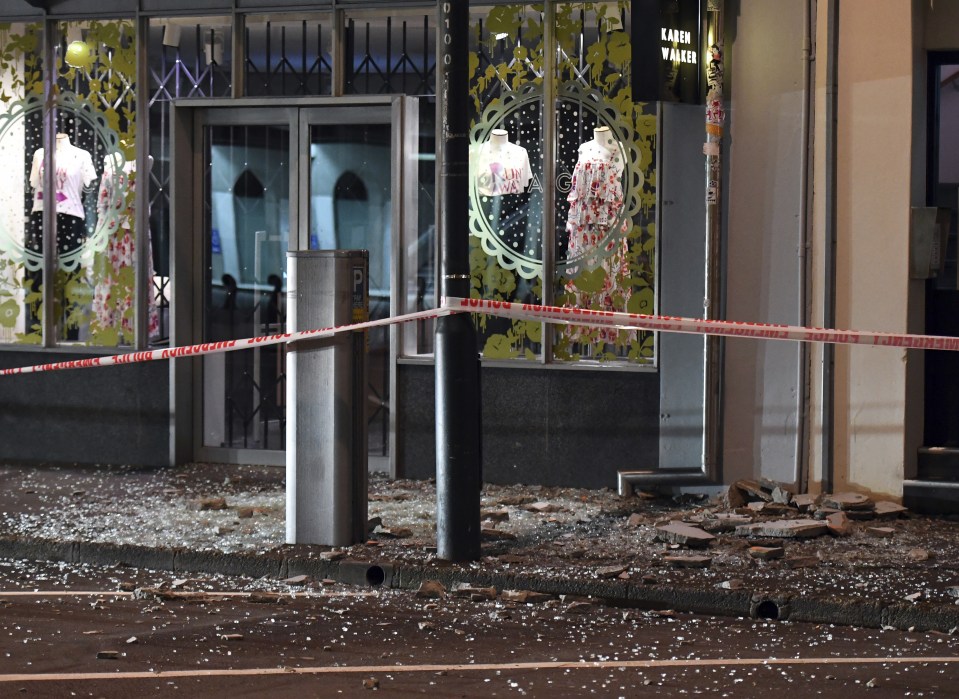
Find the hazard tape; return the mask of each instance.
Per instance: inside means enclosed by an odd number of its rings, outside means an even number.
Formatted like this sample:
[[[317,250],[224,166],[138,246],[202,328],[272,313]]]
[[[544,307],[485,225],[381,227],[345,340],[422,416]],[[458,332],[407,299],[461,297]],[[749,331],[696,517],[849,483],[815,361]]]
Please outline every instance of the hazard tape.
[[[397,323],[436,318],[454,313],[451,309],[439,308],[359,323],[257,337],[207,343],[98,357],[5,369],[0,369],[0,376],[14,375],[82,368],[120,365],[205,355],[295,342],[305,340],[315,340],[330,337],[340,333],[365,330]]]
[[[651,315],[454,297],[445,297],[440,308],[347,325],[258,337],[199,344],[5,369],[0,369],[0,376],[94,367],[121,365],[211,354],[331,337],[337,334],[420,320],[434,319],[456,313],[482,313],[495,316],[570,325],[597,326],[665,332],[853,345],[867,345],[934,350],[959,351],[959,337],[812,328],[800,326]]]
[[[662,316],[484,300],[446,297],[442,306],[456,312],[477,312],[495,316],[573,325],[599,326],[705,335],[712,335],[853,345],[869,345],[921,349],[959,351],[959,337],[905,334],[812,328],[786,325]]]

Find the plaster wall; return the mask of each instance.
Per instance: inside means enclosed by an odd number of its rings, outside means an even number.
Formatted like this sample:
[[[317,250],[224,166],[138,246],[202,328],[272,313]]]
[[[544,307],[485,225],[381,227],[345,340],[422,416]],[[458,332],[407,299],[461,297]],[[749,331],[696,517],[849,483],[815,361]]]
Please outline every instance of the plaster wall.
[[[804,0],[771,3],[766,0],[740,0],[727,3],[726,36],[728,113],[728,187],[726,222],[726,318],[733,320],[793,324],[802,323],[802,181],[803,61]],[[800,348],[797,343],[730,338],[725,343],[723,467],[724,481],[762,476],[793,485],[798,481],[797,436],[801,414]]]
[[[909,331],[908,227],[911,198],[913,108],[913,3],[896,0],[858,0],[840,4],[839,26],[837,133],[837,234],[836,327],[899,332]],[[896,497],[901,496],[906,459],[906,380],[910,358],[902,349],[840,346],[836,349],[834,490],[853,488]],[[825,223],[828,213],[822,203],[825,180],[824,144],[827,131],[824,114],[826,78],[825,67],[826,28],[825,3],[821,3],[816,38],[821,53],[817,73],[816,159],[814,205],[814,323],[821,320]],[[813,479],[821,479],[821,423],[812,422]],[[821,409],[819,348],[813,356],[813,416]]]

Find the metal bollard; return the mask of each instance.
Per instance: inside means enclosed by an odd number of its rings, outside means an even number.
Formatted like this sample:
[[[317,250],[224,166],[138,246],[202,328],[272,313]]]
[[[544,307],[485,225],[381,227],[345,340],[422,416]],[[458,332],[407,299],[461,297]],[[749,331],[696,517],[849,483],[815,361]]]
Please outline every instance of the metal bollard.
[[[366,399],[366,332],[349,332],[318,340],[297,341],[289,345],[287,357],[286,542],[340,546],[345,546],[364,541],[367,533],[368,479]],[[368,251],[289,251],[287,289],[287,326],[290,332],[344,325],[368,319]]]

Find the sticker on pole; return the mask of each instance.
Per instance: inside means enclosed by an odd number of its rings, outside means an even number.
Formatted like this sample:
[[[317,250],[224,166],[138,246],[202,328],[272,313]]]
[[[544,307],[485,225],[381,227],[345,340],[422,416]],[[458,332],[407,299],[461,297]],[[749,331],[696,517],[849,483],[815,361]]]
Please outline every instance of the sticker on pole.
[[[352,320],[355,323],[365,322],[368,318],[368,299],[366,269],[362,266],[354,266],[352,269],[351,284],[351,298]]]

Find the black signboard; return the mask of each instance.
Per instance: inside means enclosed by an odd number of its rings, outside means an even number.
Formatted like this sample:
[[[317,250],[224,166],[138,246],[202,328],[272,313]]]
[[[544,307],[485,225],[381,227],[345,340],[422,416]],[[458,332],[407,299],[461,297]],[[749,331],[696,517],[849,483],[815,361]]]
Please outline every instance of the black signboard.
[[[632,0],[631,23],[632,63],[632,89],[634,101],[663,101],[699,104],[703,102],[701,82],[703,54],[702,38],[703,0]]]

